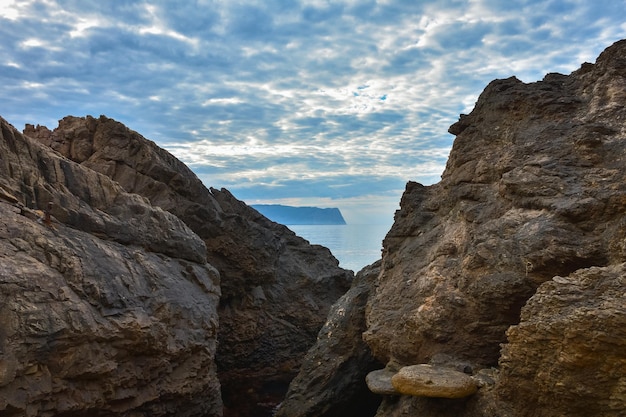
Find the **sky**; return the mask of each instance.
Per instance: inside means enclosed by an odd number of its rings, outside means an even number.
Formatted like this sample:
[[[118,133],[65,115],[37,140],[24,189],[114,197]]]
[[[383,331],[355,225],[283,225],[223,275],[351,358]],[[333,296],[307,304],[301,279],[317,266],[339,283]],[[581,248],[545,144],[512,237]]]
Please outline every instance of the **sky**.
[[[413,1],[401,0],[187,0],[171,1],[109,0],[0,0],[0,115],[21,131],[26,123],[55,128],[63,116],[105,115],[117,120],[166,149],[185,162],[208,187],[226,188],[247,204],[278,204],[340,208],[348,224],[391,224],[407,180],[429,185],[439,181],[454,139],[446,130],[463,113],[470,113],[479,94],[490,81],[515,75],[524,82],[536,82],[552,71],[569,74],[585,62],[594,62],[601,51],[626,35],[626,0],[469,0]]]

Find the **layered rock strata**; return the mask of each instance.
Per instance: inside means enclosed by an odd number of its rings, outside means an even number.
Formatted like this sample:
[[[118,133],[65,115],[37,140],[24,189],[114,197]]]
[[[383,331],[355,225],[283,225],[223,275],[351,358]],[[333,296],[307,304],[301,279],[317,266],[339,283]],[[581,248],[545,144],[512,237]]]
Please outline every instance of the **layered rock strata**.
[[[190,169],[169,153],[120,123],[103,116],[81,118],[69,116],[59,121],[59,126],[52,131],[45,127],[28,125],[23,133],[38,140],[67,158],[87,168],[105,175],[120,184],[125,191],[147,198],[151,204],[177,216],[201,238],[206,248],[204,256],[220,272],[222,296],[219,307],[220,326],[217,359],[226,415],[257,416],[280,401],[289,382],[296,373],[307,350],[313,345],[330,307],[348,288],[353,277],[352,272],[341,269],[328,249],[307,243],[284,226],[270,221],[223,189],[206,188]]]
[[[548,74],[542,81],[526,84],[513,77],[491,82],[480,96],[471,114],[462,116],[449,130],[456,138],[441,182],[428,187],[409,181],[393,225],[385,239],[381,270],[368,291],[370,295],[364,310],[366,328],[362,335],[368,349],[384,368],[393,369],[422,364],[442,366],[474,375],[482,386],[475,394],[463,399],[445,399],[411,395],[385,396],[380,407],[363,414],[384,417],[405,415],[465,417],[499,415],[507,417],[557,415],[580,416],[616,416],[626,414],[626,352],[623,348],[624,310],[623,264],[626,260],[626,170],[626,41],[620,41],[602,53],[595,64],[585,64],[570,75]],[[288,394],[290,416],[335,416],[333,404],[327,404],[324,413],[312,414],[308,404]],[[334,341],[318,339],[317,352],[331,351]],[[340,397],[340,385],[325,387]],[[344,343],[361,344],[360,335]]]
[[[16,131],[0,118],[0,314],[0,414],[10,416],[146,415],[221,416],[222,408],[215,359],[218,327],[219,275],[216,269],[206,262],[206,248],[203,241],[175,216],[152,205],[144,198],[127,192],[111,179],[66,159]],[[54,202],[46,214],[34,209],[47,206]]]

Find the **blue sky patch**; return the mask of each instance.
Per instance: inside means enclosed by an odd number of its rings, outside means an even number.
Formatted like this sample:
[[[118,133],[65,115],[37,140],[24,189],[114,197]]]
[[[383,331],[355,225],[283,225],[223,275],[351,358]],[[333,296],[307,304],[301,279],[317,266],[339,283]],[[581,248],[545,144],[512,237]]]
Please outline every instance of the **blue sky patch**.
[[[431,184],[440,180],[454,137],[446,131],[461,113],[469,113],[482,89],[493,79],[515,75],[526,83],[540,80],[548,72],[572,73],[585,61],[594,62],[601,51],[624,36],[626,17],[625,1],[533,0],[503,2],[495,0],[382,1],[252,0],[173,1],[24,0],[4,2],[0,10],[0,115],[21,130],[26,122],[54,128],[63,116],[105,115],[116,119],[167,149],[190,166],[209,187],[225,187],[249,204],[272,203],[341,208],[348,223],[390,223],[407,180]]]

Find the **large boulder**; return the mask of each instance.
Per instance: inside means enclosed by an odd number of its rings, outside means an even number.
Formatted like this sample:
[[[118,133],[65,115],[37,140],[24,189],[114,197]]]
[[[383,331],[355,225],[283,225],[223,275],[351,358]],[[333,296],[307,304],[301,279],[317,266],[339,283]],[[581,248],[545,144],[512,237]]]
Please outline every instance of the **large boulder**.
[[[221,416],[222,405],[215,361],[218,328],[219,274],[206,260],[206,249],[203,241],[175,216],[151,205],[147,199],[129,193],[109,178],[69,160],[16,131],[0,118],[0,359],[0,414],[12,416],[82,416],[86,415]]]
[[[617,417],[625,414],[626,405],[626,263],[601,268],[596,267],[578,271],[566,277],[556,277],[540,286],[537,292],[522,310],[522,319],[519,325],[511,327],[508,332],[508,342],[504,347],[500,361],[501,370],[497,390],[500,400],[514,411],[515,417],[547,417],[556,415]]]
[[[72,160],[115,180],[128,192],[147,198],[151,204],[176,215],[204,241],[206,258],[220,273],[222,295],[219,308],[220,323],[217,359],[226,413],[240,416],[257,415],[280,402],[290,381],[295,375],[307,350],[315,343],[317,333],[322,326],[331,305],[349,288],[354,273],[338,268],[338,262],[326,248],[310,244],[282,225],[272,222],[233,196],[228,190],[207,188],[190,169],[168,152],[117,121],[102,116],[98,118],[69,116],[59,121],[59,126],[53,130],[40,126],[27,125],[24,132]]]
[[[409,182],[391,229],[384,241],[383,269],[368,307],[366,339],[374,354],[383,362],[393,361],[403,364],[428,363],[446,355],[450,361],[465,362],[475,369],[497,365],[508,327],[519,322],[521,308],[540,285],[556,275],[565,276],[582,268],[607,265],[625,260],[626,171],[622,170],[626,147],[626,130],[622,121],[626,116],[625,66],[626,40],[610,48],[600,56],[596,65],[587,64],[569,76],[550,74],[543,81],[526,84],[514,78],[492,82],[480,96],[473,111],[450,128],[457,136],[441,182],[429,187]]]

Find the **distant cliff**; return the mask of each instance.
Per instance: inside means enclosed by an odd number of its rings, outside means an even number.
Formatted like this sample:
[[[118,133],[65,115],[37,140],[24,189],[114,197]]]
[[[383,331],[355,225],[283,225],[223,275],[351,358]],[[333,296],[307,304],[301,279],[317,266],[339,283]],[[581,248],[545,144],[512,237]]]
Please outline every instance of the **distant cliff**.
[[[345,225],[346,223],[339,209],[335,208],[301,207],[297,207],[281,205],[252,205],[252,207],[271,220],[284,225]]]

